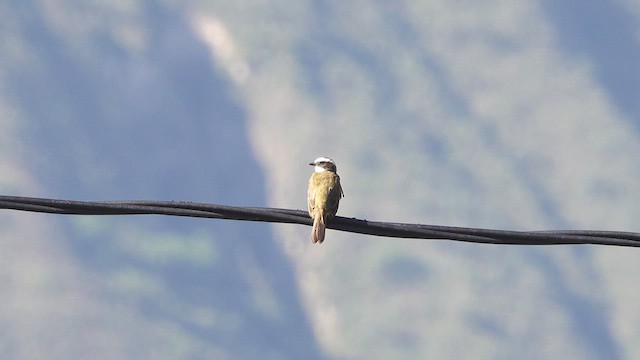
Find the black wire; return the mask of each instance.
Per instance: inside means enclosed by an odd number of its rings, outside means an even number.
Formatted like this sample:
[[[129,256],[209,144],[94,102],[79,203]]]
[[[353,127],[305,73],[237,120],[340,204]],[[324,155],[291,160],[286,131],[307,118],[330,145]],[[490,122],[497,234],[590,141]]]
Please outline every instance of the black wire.
[[[289,223],[311,225],[312,221],[306,211],[274,208],[242,207],[179,201],[151,201],[145,200],[135,201],[79,201],[11,196],[0,195],[0,209],[8,209],[33,212],[73,215],[163,215],[264,222]],[[629,232],[578,230],[544,231],[512,231],[416,224],[377,222],[337,216],[327,224],[327,228],[348,232],[387,237],[444,240],[451,240],[477,243],[511,245],[551,245],[574,244],[591,244],[640,247],[640,234]]]

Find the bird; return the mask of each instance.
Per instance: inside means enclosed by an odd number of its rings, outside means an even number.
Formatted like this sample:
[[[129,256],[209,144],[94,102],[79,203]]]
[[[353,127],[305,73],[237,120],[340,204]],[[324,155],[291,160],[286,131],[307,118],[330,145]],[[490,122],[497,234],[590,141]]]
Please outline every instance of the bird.
[[[340,178],[337,173],[337,168],[335,162],[331,159],[327,157],[318,157],[308,165],[314,166],[315,170],[312,174],[309,180],[308,191],[308,209],[309,215],[313,220],[313,225],[311,235],[311,239],[313,243],[321,243],[324,241],[326,224],[327,220],[335,216],[337,212],[340,200],[344,195],[340,182]]]

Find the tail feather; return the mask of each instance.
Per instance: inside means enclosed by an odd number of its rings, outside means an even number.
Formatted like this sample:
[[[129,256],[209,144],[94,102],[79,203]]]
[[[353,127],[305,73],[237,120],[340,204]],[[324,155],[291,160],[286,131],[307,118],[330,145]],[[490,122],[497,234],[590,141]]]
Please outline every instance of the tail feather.
[[[325,222],[323,216],[322,216],[319,211],[318,213],[314,218],[314,220],[312,230],[312,242],[315,243],[321,243],[324,241],[325,235]]]

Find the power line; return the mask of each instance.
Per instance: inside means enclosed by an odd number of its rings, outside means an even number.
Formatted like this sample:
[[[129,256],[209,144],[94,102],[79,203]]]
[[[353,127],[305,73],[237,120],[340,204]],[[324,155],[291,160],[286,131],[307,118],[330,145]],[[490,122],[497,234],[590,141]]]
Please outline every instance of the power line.
[[[0,209],[7,209],[34,212],[71,215],[164,215],[249,221],[255,221],[311,225],[312,221],[306,211],[275,208],[253,207],[240,207],[179,201],[150,201],[144,200],[122,201],[79,201],[11,196],[0,195]],[[348,232],[387,237],[423,239],[449,240],[478,243],[510,245],[541,245],[590,244],[640,247],[640,233],[609,231],[576,230],[556,231],[512,231],[431,225],[381,222],[364,220],[337,216],[327,224],[327,228]]]

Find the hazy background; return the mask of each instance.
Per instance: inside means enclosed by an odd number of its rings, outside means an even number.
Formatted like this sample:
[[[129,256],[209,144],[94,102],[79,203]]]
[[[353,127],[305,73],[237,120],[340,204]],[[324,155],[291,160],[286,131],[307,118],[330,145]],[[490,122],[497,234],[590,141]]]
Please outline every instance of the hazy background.
[[[85,200],[151,199],[305,209],[308,162],[323,154],[336,160],[346,196],[338,213],[373,220],[512,229],[591,229],[640,231],[640,166],[640,2],[628,0],[369,1],[238,0],[234,1],[21,0],[0,2],[0,194]],[[380,359],[392,358],[472,359],[635,359],[640,357],[640,253],[636,249],[588,246],[530,247],[480,245],[439,241],[397,240],[329,231],[323,246],[311,246],[308,227],[153,216],[90,217],[31,214],[0,210],[0,354],[7,359]]]

